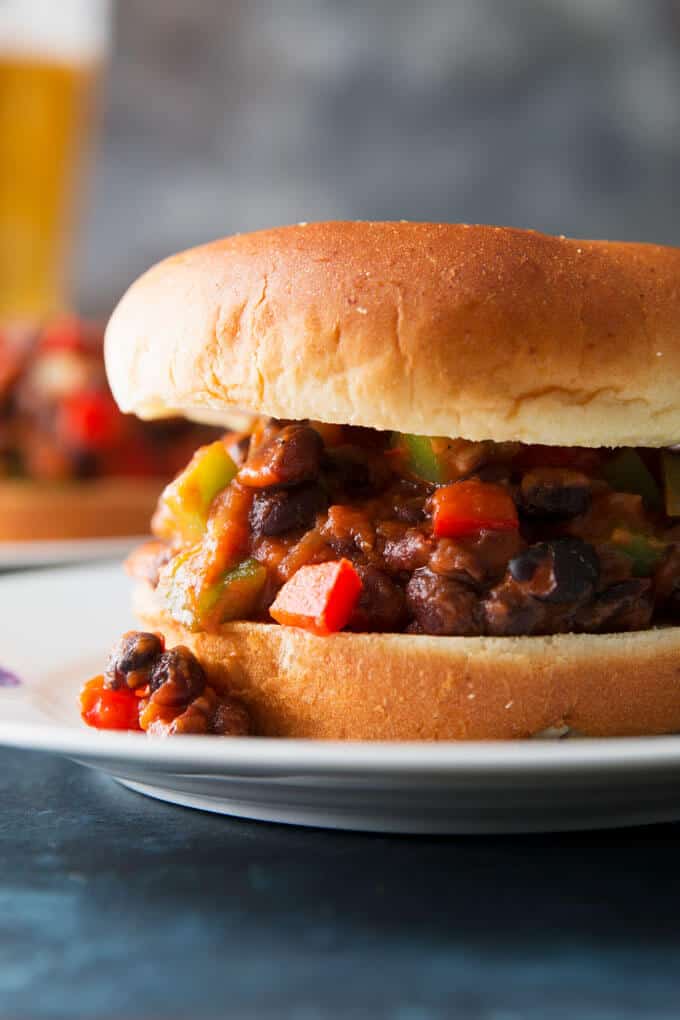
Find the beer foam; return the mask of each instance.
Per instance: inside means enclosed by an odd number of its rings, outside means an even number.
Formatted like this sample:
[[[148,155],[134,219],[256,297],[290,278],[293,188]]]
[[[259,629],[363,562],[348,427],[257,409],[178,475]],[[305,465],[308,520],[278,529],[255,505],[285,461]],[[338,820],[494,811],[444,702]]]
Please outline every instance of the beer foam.
[[[87,62],[104,58],[109,50],[111,30],[112,0],[1,0],[0,5],[0,51],[3,55],[14,54],[72,62]]]

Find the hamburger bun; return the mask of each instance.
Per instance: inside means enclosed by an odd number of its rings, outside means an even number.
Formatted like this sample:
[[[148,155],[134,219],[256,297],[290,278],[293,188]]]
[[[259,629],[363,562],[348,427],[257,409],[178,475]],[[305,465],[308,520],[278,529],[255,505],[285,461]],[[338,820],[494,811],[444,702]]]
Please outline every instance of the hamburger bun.
[[[113,315],[106,334],[106,360],[111,387],[122,409],[149,418],[181,413],[190,416],[241,408],[281,418],[309,419],[430,435],[578,446],[664,446],[680,438],[676,376],[680,368],[680,249],[652,245],[573,240],[502,227],[408,223],[330,222],[281,228],[236,236],[176,255],[153,267],[130,288]]]
[[[471,638],[394,634],[341,633],[321,638],[295,628],[247,622],[225,624],[218,633],[193,633],[165,615],[151,586],[140,582],[135,591],[135,611],[145,629],[162,633],[168,645],[185,644],[195,653],[215,688],[236,694],[249,708],[255,733],[267,736],[367,740],[468,740],[526,738],[553,727],[568,727],[588,736],[652,735],[680,731],[680,627],[605,635],[564,634],[550,637]]]
[[[30,480],[0,480],[0,541],[57,540],[84,538],[137,536],[148,533],[150,519],[164,483],[158,479],[112,477],[104,479],[59,483],[38,482]]]

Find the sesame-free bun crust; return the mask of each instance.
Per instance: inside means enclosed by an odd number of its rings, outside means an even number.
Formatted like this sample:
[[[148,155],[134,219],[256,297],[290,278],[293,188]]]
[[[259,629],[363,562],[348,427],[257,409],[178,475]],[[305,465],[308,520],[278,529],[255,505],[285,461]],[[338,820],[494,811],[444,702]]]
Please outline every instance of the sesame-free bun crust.
[[[0,541],[57,540],[83,538],[135,536],[148,534],[150,519],[163,486],[161,480],[136,478],[109,478],[77,482],[51,483],[26,480],[7,480],[0,482]]]
[[[676,379],[680,368],[680,249],[651,245],[573,240],[501,227],[409,223],[330,222],[288,227],[235,236],[170,257],[150,270],[131,287],[113,314],[106,335],[106,361],[112,389],[121,409],[149,417],[241,408],[282,418],[311,419],[444,436],[590,446],[667,445],[680,439],[680,404]]]
[[[157,594],[144,582],[135,591],[135,611],[145,629],[163,632],[168,645],[185,644],[193,650],[217,689],[227,689],[242,698],[250,710],[255,733],[268,736],[369,740],[460,740],[525,738],[551,727],[568,726],[587,736],[618,736],[680,732],[680,628],[666,628],[626,634],[499,638],[428,637],[399,634],[339,634],[321,638],[292,627],[242,622],[224,625],[219,633],[191,633],[160,611]]]

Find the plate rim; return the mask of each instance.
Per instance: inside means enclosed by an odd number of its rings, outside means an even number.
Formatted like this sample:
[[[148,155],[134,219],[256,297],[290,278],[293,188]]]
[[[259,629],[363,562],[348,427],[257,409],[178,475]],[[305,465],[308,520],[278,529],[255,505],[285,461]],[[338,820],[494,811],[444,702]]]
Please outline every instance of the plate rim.
[[[159,766],[220,768],[256,770],[264,769],[332,772],[336,774],[379,772],[395,775],[456,774],[492,774],[535,775],[539,773],[573,773],[603,769],[624,768],[641,770],[680,766],[680,736],[613,738],[583,738],[549,741],[407,742],[399,743],[344,741],[321,741],[290,738],[191,736],[152,739],[143,734],[93,731],[70,726],[4,721],[0,721],[0,745],[56,753],[95,760],[142,761]]]
[[[65,568],[80,563],[88,565],[97,560],[111,560],[122,557],[135,546],[147,540],[149,536],[139,535],[117,536],[63,539],[15,540],[0,539],[0,571],[9,571],[28,569],[38,571],[51,565]]]

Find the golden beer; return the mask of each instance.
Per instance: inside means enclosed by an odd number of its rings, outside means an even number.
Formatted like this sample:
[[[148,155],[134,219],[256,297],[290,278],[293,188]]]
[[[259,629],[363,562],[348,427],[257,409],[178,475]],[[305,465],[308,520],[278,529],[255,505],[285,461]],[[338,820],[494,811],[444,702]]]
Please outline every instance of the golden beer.
[[[12,2],[7,0],[0,16],[0,319],[47,316],[67,305],[71,246],[84,179],[83,166],[92,132],[95,90],[103,60],[102,45],[94,45],[87,20],[97,8],[96,0],[84,4],[79,0],[48,0],[24,0]]]

